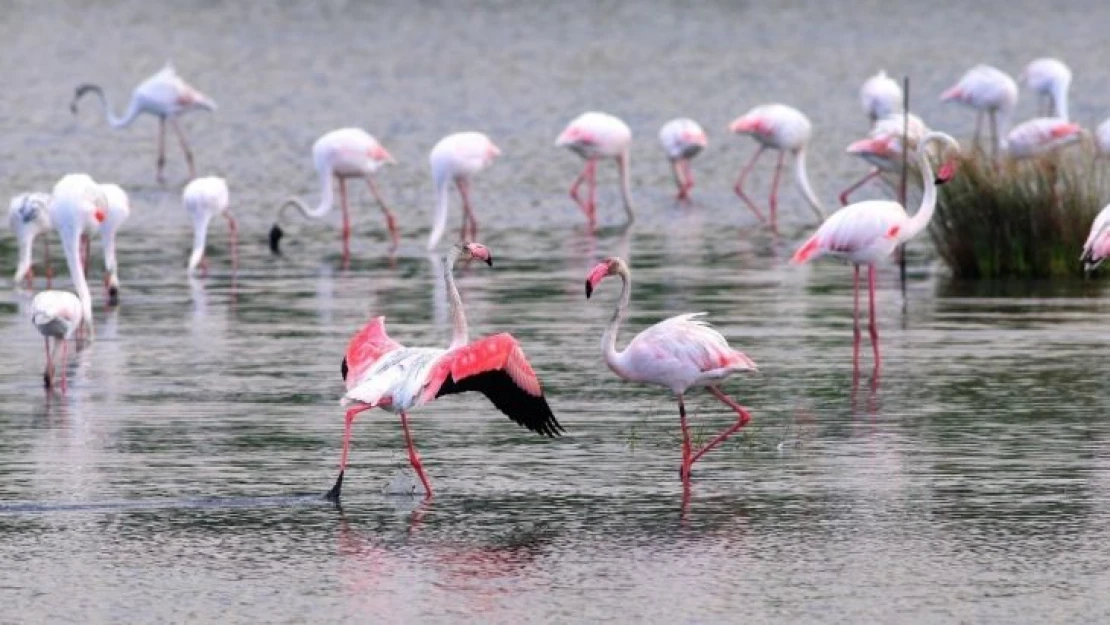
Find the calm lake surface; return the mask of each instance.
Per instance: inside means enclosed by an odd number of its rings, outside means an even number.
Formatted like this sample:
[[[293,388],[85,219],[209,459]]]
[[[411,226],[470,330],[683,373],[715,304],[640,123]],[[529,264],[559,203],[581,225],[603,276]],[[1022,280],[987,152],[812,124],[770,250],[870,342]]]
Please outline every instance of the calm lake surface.
[[[110,311],[100,287],[100,241],[92,255],[97,341],[72,359],[69,394],[49,397],[41,389],[42,341],[27,318],[31,291],[0,289],[0,622],[388,623],[1022,623],[1110,621],[1110,422],[1102,372],[1110,363],[1110,296],[1100,282],[964,284],[947,279],[924,238],[913,243],[906,300],[891,266],[880,275],[881,378],[873,378],[866,343],[861,380],[852,385],[850,269],[833,261],[795,269],[785,262],[812,223],[796,189],[783,186],[784,238],[771,239],[729,189],[753,142],[726,134],[726,123],[755,104],[780,100],[802,108],[815,124],[809,174],[825,204],[866,167],[842,152],[867,127],[856,98],[859,82],[878,69],[912,76],[915,108],[933,125],[967,137],[974,121],[970,112],[935,101],[974,62],[989,61],[1014,74],[1035,55],[1059,54],[1075,71],[1072,111],[1086,125],[1110,114],[1108,3],[1076,1],[1067,12],[1041,2],[824,3],[684,2],[402,2],[118,2],[14,2],[0,14],[1,134],[7,194],[50,188],[61,174],[79,170],[126,187],[135,208],[119,239],[123,304]],[[459,271],[473,334],[510,331],[522,342],[568,435],[550,442],[518,428],[480,396],[453,396],[414,413],[414,435],[438,494],[430,505],[381,492],[407,465],[398,419],[384,412],[364,413],[356,426],[342,511],[320,499],[335,477],[342,434],[340,360],[348,337],[371,315],[385,315],[393,338],[412,345],[444,345],[450,329],[437,258],[424,253],[433,199],[426,152],[446,132],[487,131],[505,155],[471,185],[482,235],[496,262]],[[690,501],[683,503],[677,410],[666,391],[619,382],[603,365],[597,344],[620,287],[607,281],[587,303],[582,278],[598,257],[622,254],[634,268],[633,309],[621,340],[666,315],[704,310],[730,340],[758,362],[762,372],[724,385],[755,414],[751,427],[697,464]],[[201,172],[227,176],[242,235],[240,271],[232,277],[224,224],[213,224],[208,279],[185,278],[192,227],[179,203],[185,166],[171,141],[167,187],[154,184],[155,122],[148,116],[122,132],[109,129],[90,99],[75,118],[66,106],[78,82],[100,81],[120,112],[131,89],[168,59],[221,109],[184,118]],[[319,222],[288,221],[286,258],[271,258],[265,240],[277,203],[290,194],[318,197],[308,148],[326,130],[354,124],[372,131],[400,162],[377,177],[402,226],[403,245],[391,261],[381,218],[363,185],[354,185],[351,267],[340,260],[337,210]],[[631,172],[639,220],[624,232],[612,166],[600,167],[600,231],[594,238],[565,192],[582,162],[552,143],[568,119],[589,108],[621,115],[635,131]],[[677,207],[655,135],[661,123],[682,114],[701,121],[711,144],[695,164],[695,204]],[[733,419],[711,396],[695,391],[690,402],[697,433],[708,437]],[[0,274],[8,287],[15,263],[13,237],[0,238]],[[771,178],[769,161],[752,178],[761,197]],[[70,284],[55,244],[55,286]],[[1024,93],[1018,117],[1032,116],[1035,102]]]

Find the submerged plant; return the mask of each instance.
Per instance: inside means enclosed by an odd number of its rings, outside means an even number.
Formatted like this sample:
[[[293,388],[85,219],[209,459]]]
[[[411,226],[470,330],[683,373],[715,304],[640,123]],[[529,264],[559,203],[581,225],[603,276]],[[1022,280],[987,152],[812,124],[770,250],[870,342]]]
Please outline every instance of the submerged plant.
[[[1103,165],[1088,148],[1067,150],[1035,159],[1013,160],[997,164],[981,152],[972,152],[961,157],[958,173],[949,183],[941,187],[935,216],[930,225],[930,232],[939,254],[957,278],[991,278],[1006,277],[1039,278],[1082,274],[1082,266],[1078,259],[1092,221],[1105,201]]]

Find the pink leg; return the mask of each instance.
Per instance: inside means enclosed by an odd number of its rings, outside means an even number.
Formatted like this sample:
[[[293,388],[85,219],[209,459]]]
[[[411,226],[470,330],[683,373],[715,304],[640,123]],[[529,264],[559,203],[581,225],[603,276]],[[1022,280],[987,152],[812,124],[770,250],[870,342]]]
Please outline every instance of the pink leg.
[[[60,387],[63,394],[65,394],[67,387],[67,374],[68,352],[68,342],[64,339],[58,339],[61,343],[62,356],[61,371],[61,385]]]
[[[349,262],[349,248],[350,226],[348,203],[345,181],[342,177],[337,177],[340,194],[340,199],[342,215],[342,231],[343,257],[343,265],[345,269]]]
[[[690,461],[691,466],[706,453],[721,443],[734,433],[738,431],[750,421],[751,416],[744,407],[741,406],[715,386],[709,386],[708,389],[715,397],[737,412],[739,417],[737,422],[721,433],[706,445],[693,456]]]
[[[408,450],[410,462],[414,470],[420,479],[425,489],[426,493],[425,498],[431,498],[433,492],[422,466],[420,459],[414,446],[408,424],[407,413],[401,410],[400,415],[405,439]]]
[[[854,303],[853,324],[853,369],[855,375],[859,370],[859,355],[861,340],[861,332],[859,320],[859,291],[860,269],[859,265],[853,265],[854,274],[853,287],[853,299]]]
[[[877,167],[846,189],[840,194],[839,199],[842,206],[847,206],[849,203],[849,199],[850,194],[871,180],[879,176],[881,172]]]
[[[467,178],[460,176],[455,178],[456,186],[460,195],[464,212],[464,219],[462,240],[466,241],[476,241],[478,231],[476,217],[473,213],[469,198],[469,182]],[[471,224],[469,232],[467,230],[467,223]]]
[[[769,203],[769,219],[772,232],[778,234],[777,223],[777,194],[783,166],[784,162],[785,154],[784,150],[779,150],[779,154],[773,177]]]
[[[156,162],[156,180],[160,185],[166,182],[164,174],[164,168],[166,161],[165,150],[166,118],[160,115],[159,120],[158,149],[158,154]]]
[[[981,150],[980,138],[983,113],[980,109],[976,115],[976,123],[974,132],[973,137],[973,146]]]
[[[595,162],[593,159],[587,159],[586,164],[572,185],[569,192],[571,197],[583,212],[587,218],[591,231],[594,225],[591,208],[589,204],[582,201],[578,194],[581,184],[589,178],[589,174]]]
[[[596,179],[597,160],[590,160],[588,167],[588,205],[590,226],[592,231],[596,223],[596,190],[597,186]]]
[[[90,243],[88,234],[82,234],[80,249],[81,254],[83,271],[88,275],[88,268],[90,249]]]
[[[192,179],[196,177],[194,158],[188,142],[175,117],[170,119],[170,123],[174,130],[178,138],[186,159],[189,171],[189,178]]]
[[[690,190],[694,187],[694,179],[689,159],[683,159],[682,167],[685,177],[685,185],[684,194],[688,199]]]
[[[43,243],[44,265],[44,270],[47,280],[47,287],[50,288],[52,279],[52,270],[49,258],[49,240],[48,233],[43,233],[42,237]]]
[[[765,149],[762,145],[756,152],[745,167],[742,169],[734,186],[734,191],[737,195],[757,217],[762,222],[767,222],[762,213],[758,208],[753,201],[745,194],[743,189],[746,178]]]
[[[685,486],[688,486],[690,478],[692,448],[684,404],[683,394],[679,394],[678,399],[680,418],[680,423],[683,437],[682,450],[682,464],[680,470],[680,476]]]
[[[224,215],[228,223],[230,235],[230,243],[233,269],[233,273],[237,272],[238,265],[237,242],[237,223],[230,213],[225,211]]]
[[[340,496],[342,484],[348,459],[349,449],[353,423],[356,415],[375,406],[367,404],[361,404],[348,409],[345,414],[345,419],[344,436],[341,457],[340,471],[337,479],[331,490],[326,495],[327,499],[338,502]]]
[[[687,186],[682,165],[684,159],[676,159],[671,162],[675,183],[678,190],[676,197],[676,200],[684,200],[688,198],[687,191]]]
[[[395,250],[398,246],[399,242],[399,237],[394,216],[385,203],[377,189],[373,177],[367,176],[367,182],[371,193],[379,205],[386,219],[387,225],[391,239],[391,250]]]
[[[869,327],[874,356],[874,366],[877,372],[880,365],[880,354],[878,336],[875,301],[876,283],[876,270],[874,265],[869,265],[868,281],[869,283],[869,301],[870,325]]]

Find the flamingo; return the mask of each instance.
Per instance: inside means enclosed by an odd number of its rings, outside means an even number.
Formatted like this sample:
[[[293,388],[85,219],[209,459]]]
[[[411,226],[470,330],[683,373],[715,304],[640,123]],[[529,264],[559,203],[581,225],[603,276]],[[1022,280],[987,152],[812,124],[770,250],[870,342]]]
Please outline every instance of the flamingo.
[[[1089,273],[1099,266],[1110,254],[1110,204],[1102,209],[1093,222],[1089,235],[1084,245],[1080,260],[1083,264],[1085,273]]]
[[[728,128],[732,133],[749,135],[761,145],[746,166],[741,171],[733,190],[761,221],[767,221],[751,199],[744,192],[744,182],[756,162],[766,149],[770,148],[779,152],[769,200],[769,224],[773,232],[778,233],[776,216],[778,184],[786,152],[793,153],[796,167],[796,181],[806,200],[819,219],[824,219],[825,212],[810,185],[806,171],[806,150],[812,134],[812,126],[808,118],[795,108],[782,104],[768,104],[755,107],[733,121]]]
[[[955,101],[977,110],[974,144],[979,145],[982,117],[985,112],[989,116],[992,146],[992,157],[996,157],[1000,149],[1018,98],[1017,84],[1009,75],[994,67],[980,64],[967,71],[956,84],[943,92],[940,99],[944,101]]]
[[[928,145],[934,141],[940,141],[958,154],[959,145],[951,136],[939,132],[928,132],[919,143],[915,154],[923,177],[923,197],[918,211],[910,218],[903,206],[897,202],[885,200],[872,200],[854,203],[832,214],[804,244],[793,255],[792,262],[798,264],[827,255],[842,256],[854,265],[854,339],[853,362],[857,371],[861,333],[859,323],[859,275],[862,264],[868,266],[868,279],[870,324],[869,328],[874,356],[874,365],[877,372],[880,362],[877,325],[875,313],[875,278],[876,264],[891,254],[898,245],[909,240],[925,229],[933,215],[936,203],[936,185],[946,183],[956,171],[956,156],[949,157],[942,165],[935,181],[933,170],[927,156]],[[876,142],[889,142],[891,139],[871,139]]]
[[[403,347],[386,334],[383,316],[374,318],[350,340],[341,368],[347,390],[341,403],[350,407],[346,410],[344,436],[339,475],[327,498],[338,502],[346,467],[353,421],[357,414],[375,407],[399,414],[411,464],[422,483],[427,497],[431,498],[432,490],[409,432],[407,411],[446,395],[470,391],[482,392],[500,410],[521,426],[540,434],[555,438],[563,431],[546,401],[539,381],[515,338],[506,333],[490,336],[471,343],[461,300],[453,275],[453,267],[458,259],[479,259],[492,266],[492,257],[488,249],[478,243],[461,243],[452,247],[446,258],[444,274],[453,320],[453,338],[447,349]]]
[[[861,87],[859,95],[862,107],[873,124],[882,119],[894,114],[902,113],[903,101],[903,93],[900,85],[886,74],[885,70],[880,70],[878,73],[868,78]]]
[[[67,291],[49,290],[38,293],[31,301],[31,322],[43,336],[45,342],[46,364],[43,376],[44,386],[48,389],[52,387],[55,373],[56,352],[61,349],[62,370],[61,389],[64,394],[66,387],[66,371],[68,356],[67,341],[75,335],[83,320],[83,309],[81,300],[75,295]],[[54,348],[51,350],[51,339],[54,339]]]
[[[464,213],[461,236],[462,240],[477,238],[477,222],[469,200],[469,177],[491,165],[495,158],[501,155],[501,151],[485,134],[478,132],[461,132],[449,135],[440,140],[432,149],[429,157],[437,198],[437,203],[433,227],[427,245],[428,250],[434,249],[442,236],[445,227],[449,205],[449,189],[452,180],[459,193]]]
[[[1007,134],[1003,142],[1003,148],[1006,155],[1013,159],[1023,159],[1037,157],[1079,141],[1085,132],[1078,124],[1070,122],[1063,118],[1051,117],[1040,117],[1028,120],[1017,125]]]
[[[394,216],[379,194],[373,176],[376,171],[385,164],[396,164],[395,160],[373,136],[360,128],[343,128],[328,132],[317,139],[312,148],[313,163],[320,179],[321,197],[319,204],[313,209],[309,209],[300,199],[293,197],[286,200],[279,209],[276,221],[269,234],[271,251],[275,254],[280,254],[279,242],[284,233],[278,223],[287,208],[296,208],[307,218],[314,219],[322,217],[331,210],[333,203],[332,179],[338,184],[343,223],[342,230],[343,254],[345,259],[349,257],[350,223],[347,198],[346,181],[353,178],[365,179],[371,192],[384,214],[392,242],[392,249],[396,249],[399,240]]]
[[[188,275],[193,275],[199,265],[203,273],[207,274],[207,263],[204,257],[207,234],[210,221],[214,218],[221,215],[226,218],[230,233],[233,270],[238,266],[237,251],[237,223],[228,209],[229,201],[228,186],[223,178],[212,176],[194,179],[183,189],[183,205],[192,218],[194,227],[194,242],[187,269]]]
[[[50,197],[47,193],[32,192],[21,194],[10,199],[9,224],[17,239],[19,248],[17,268],[13,278],[15,285],[25,280],[29,289],[33,279],[32,260],[34,239],[41,234],[47,234],[51,228],[48,209]],[[49,278],[49,249],[48,236],[43,236],[44,270]]]
[[[570,195],[586,216],[591,232],[596,225],[596,167],[598,159],[615,159],[618,166],[622,198],[628,224],[634,220],[629,178],[631,134],[630,127],[617,117],[602,112],[586,112],[571,121],[557,138],[556,145],[566,147],[586,160],[585,166],[570,188]],[[588,193],[586,200],[579,198],[578,191],[583,180],[587,183]]]
[[[702,127],[693,120],[688,118],[678,118],[668,122],[661,127],[659,134],[659,138],[668,159],[670,160],[675,181],[678,191],[676,199],[683,200],[688,198],[690,189],[695,185],[690,165],[690,160],[699,154],[707,145],[707,137]]]
[[[129,217],[131,210],[128,196],[122,188],[115,184],[101,184],[100,187],[108,203],[105,218],[99,226],[104,252],[105,269],[104,282],[108,297],[108,306],[116,306],[119,302],[119,289],[118,266],[116,254],[116,235],[118,230]]]
[[[631,277],[627,264],[620,258],[608,257],[593,267],[586,277],[585,292],[588,300],[604,278],[615,275],[621,278],[622,288],[617,307],[601,339],[601,350],[607,366],[622,379],[660,386],[671,390],[677,397],[683,440],[683,457],[680,472],[684,485],[688,486],[692,465],[706,453],[746,425],[751,419],[751,414],[717,386],[734,373],[757,370],[755,363],[743,353],[730,347],[726,339],[706,322],[703,313],[680,314],[657,323],[638,333],[622,352],[616,350],[616,339],[630,303]],[[738,414],[737,422],[723,431],[696,453],[692,451],[684,404],[685,393],[692,387],[706,387],[711,394]]]
[[[902,153],[896,150],[901,144],[900,140],[905,132],[907,149],[914,150],[919,141],[929,130],[920,117],[911,113],[896,113],[879,120],[874,126],[866,139],[854,142],[848,146],[847,152],[862,158],[874,166],[871,172],[844,190],[838,197],[842,206],[849,205],[849,195],[870,180],[886,173],[900,173],[902,169]]]
[[[1019,82],[1038,94],[1038,112],[1040,108],[1040,102],[1047,100],[1047,105],[1044,115],[1068,120],[1068,95],[1072,77],[1071,69],[1060,60],[1053,58],[1039,58],[1029,63],[1019,77]]]
[[[77,87],[70,108],[75,115],[78,111],[78,102],[85,94],[92,93],[99,98],[109,124],[114,128],[123,128],[128,126],[143,112],[159,117],[157,181],[164,184],[165,148],[165,129],[168,121],[177,136],[187,161],[190,179],[195,177],[194,157],[184,133],[178,123],[177,118],[184,113],[195,110],[215,111],[217,107],[214,101],[184,81],[176,72],[171,63],[167,62],[162,69],[142,82],[134,89],[126,111],[122,117],[116,117],[101,87],[94,84],[82,84]]]
[[[1105,156],[1110,155],[1110,119],[1106,119],[1097,126],[1095,134],[1096,151],[1099,156]]]

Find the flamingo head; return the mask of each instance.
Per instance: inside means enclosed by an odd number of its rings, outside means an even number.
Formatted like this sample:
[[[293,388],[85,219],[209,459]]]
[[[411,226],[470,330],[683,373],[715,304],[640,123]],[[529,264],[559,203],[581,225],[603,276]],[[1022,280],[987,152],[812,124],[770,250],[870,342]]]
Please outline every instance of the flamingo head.
[[[940,185],[944,184],[950,181],[957,171],[958,165],[957,166],[958,160],[955,158],[951,158],[943,163],[936,174],[935,184]]]
[[[962,100],[964,94],[962,89],[958,84],[942,92],[940,99],[942,101],[951,101],[955,100],[957,101]]]
[[[491,141],[487,144],[486,153],[486,158],[488,162],[492,162],[496,157],[502,156],[502,150]]]
[[[593,135],[588,131],[573,125],[566,128],[559,136],[556,141],[556,146],[570,146],[578,144],[585,144],[592,143],[593,139]]]
[[[368,156],[373,160],[381,164],[389,164],[396,165],[396,161],[388,151],[380,145],[376,144],[368,151]]]
[[[600,262],[591,269],[586,278],[585,290],[587,299],[590,298],[593,292],[604,278],[611,276],[620,274],[624,265],[623,261],[617,257],[608,257]]]
[[[769,133],[771,129],[770,125],[761,116],[749,113],[739,117],[730,124],[729,131],[735,134],[739,134],[760,135]]]
[[[477,259],[484,262],[489,266],[492,266],[492,256],[488,248],[482,244],[469,242],[462,242],[457,245],[459,259]]]

